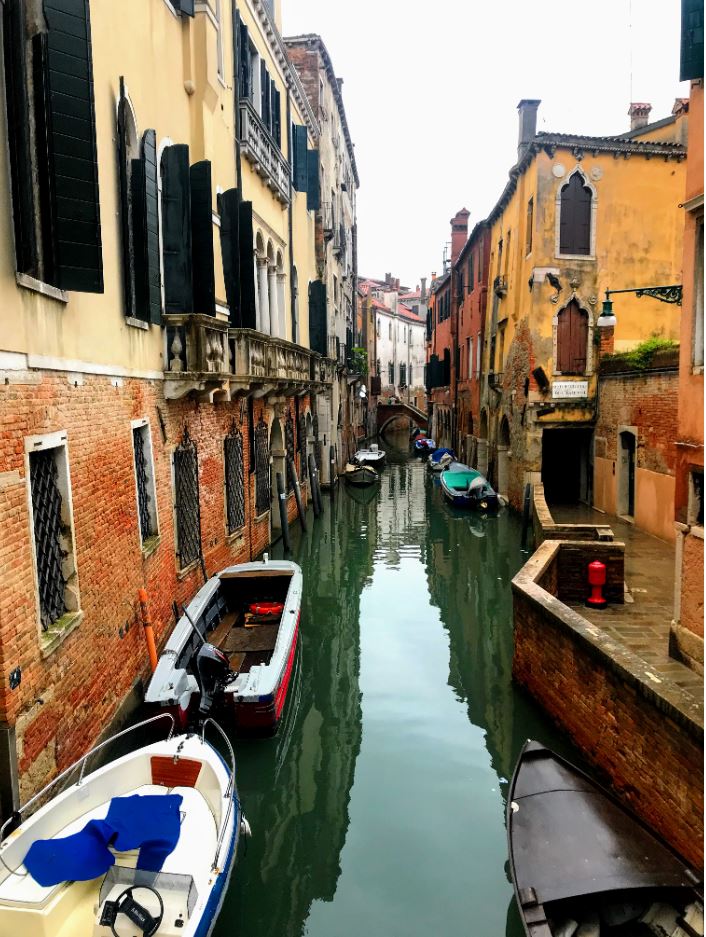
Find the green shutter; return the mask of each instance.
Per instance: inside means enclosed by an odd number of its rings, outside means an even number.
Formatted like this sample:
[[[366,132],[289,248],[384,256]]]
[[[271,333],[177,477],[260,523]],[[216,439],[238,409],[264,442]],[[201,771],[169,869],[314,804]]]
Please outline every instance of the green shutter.
[[[319,210],[320,206],[319,173],[319,154],[318,150],[307,150],[307,210]]]
[[[699,79],[704,78],[704,5],[703,0],[682,0],[681,21],[681,45],[680,68],[680,81]]]
[[[119,82],[120,86],[117,123],[120,212],[120,224],[123,262],[122,267],[122,274],[125,309],[125,314],[131,316],[135,315],[133,285],[133,257],[131,247],[130,202],[131,198],[128,168],[127,114],[129,106],[124,91],[124,79],[121,75]]]
[[[138,259],[136,253],[136,278],[140,300],[139,315],[154,324],[161,324],[161,296],[159,242],[158,193],[156,136],[155,129],[147,129],[143,135],[141,157],[143,192],[142,202],[132,210],[140,211],[143,234],[143,246]]]
[[[312,350],[319,353],[323,356],[327,356],[327,328],[326,305],[326,287],[322,280],[314,280],[309,287],[309,328],[310,346]]]
[[[300,192],[307,192],[307,128],[293,123],[293,184],[295,189]]]
[[[215,285],[211,170],[211,161],[203,160],[190,167],[190,194],[191,204],[193,303],[193,312],[215,315]]]
[[[242,323],[240,312],[240,257],[239,234],[239,206],[238,189],[232,188],[221,194],[219,198],[219,209],[221,222],[220,233],[222,259],[226,297],[230,312],[230,322],[233,327],[241,327]]]
[[[249,35],[247,26],[239,21],[238,38],[238,65],[239,87],[239,95],[241,99],[250,99],[251,95],[251,67]]]
[[[178,144],[164,148],[161,159],[162,187],[162,230],[165,307],[165,313],[187,313],[192,311],[191,234],[191,211],[188,145]]]
[[[254,265],[254,238],[252,208],[252,202],[241,202],[239,212],[240,304],[240,318],[239,327],[255,329],[256,325],[255,272]]]

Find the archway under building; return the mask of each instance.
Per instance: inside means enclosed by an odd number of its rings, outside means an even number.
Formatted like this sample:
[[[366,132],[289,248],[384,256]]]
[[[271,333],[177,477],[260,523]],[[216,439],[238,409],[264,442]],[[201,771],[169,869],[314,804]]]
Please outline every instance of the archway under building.
[[[635,508],[635,485],[637,432],[635,428],[621,428],[618,437],[617,492],[617,513],[622,516],[634,518]]]
[[[593,430],[585,427],[545,428],[542,435],[542,461],[541,474],[546,500],[550,503],[560,504],[591,503],[592,472],[591,455]]]
[[[277,483],[277,474],[281,474],[285,489],[287,489],[286,464],[286,452],[280,418],[274,417],[270,434],[271,472],[271,525],[274,530],[281,530],[281,524]]]
[[[509,479],[510,441],[510,436],[509,423],[507,417],[503,415],[499,428],[497,448],[497,491],[506,497],[508,493]]]
[[[477,448],[477,469],[482,475],[487,476],[488,466],[488,421],[487,412],[485,409],[481,411],[478,443]]]

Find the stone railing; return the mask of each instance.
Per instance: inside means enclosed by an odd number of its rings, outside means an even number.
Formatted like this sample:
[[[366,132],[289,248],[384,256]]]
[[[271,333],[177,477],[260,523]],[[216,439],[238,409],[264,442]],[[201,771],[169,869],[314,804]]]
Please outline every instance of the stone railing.
[[[583,524],[560,524],[555,522],[545,498],[543,484],[538,482],[533,485],[533,524],[536,547],[546,540],[599,541],[605,542],[614,540],[614,534],[609,525]]]
[[[228,333],[231,372],[235,383],[250,386],[255,384],[276,386],[281,385],[307,385],[318,380],[319,376],[316,372],[316,366],[319,356],[310,350],[280,338],[274,338],[254,330],[246,329],[230,329]]]
[[[168,314],[163,316],[166,343],[165,396],[169,399],[179,399],[191,391],[211,393],[221,389],[229,374],[228,324],[209,315],[192,313],[188,314]]]
[[[279,148],[270,135],[250,101],[243,99],[240,103],[240,141],[243,156],[250,162],[281,203],[288,204],[290,199],[289,192],[290,167]]]

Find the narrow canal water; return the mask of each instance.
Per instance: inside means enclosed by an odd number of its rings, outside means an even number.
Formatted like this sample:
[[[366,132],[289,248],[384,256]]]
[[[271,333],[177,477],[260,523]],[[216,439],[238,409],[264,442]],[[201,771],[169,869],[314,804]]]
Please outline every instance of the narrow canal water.
[[[285,723],[276,738],[237,743],[239,792],[254,835],[240,855],[214,937],[466,937],[518,937],[522,933],[505,869],[507,854],[504,817],[507,783],[520,747],[529,736],[564,750],[549,722],[512,683],[511,578],[527,557],[520,551],[520,521],[509,509],[488,520],[449,508],[423,463],[391,450],[378,488],[361,492],[343,488],[331,499],[324,497],[325,514],[292,544],[304,576],[300,669]]]

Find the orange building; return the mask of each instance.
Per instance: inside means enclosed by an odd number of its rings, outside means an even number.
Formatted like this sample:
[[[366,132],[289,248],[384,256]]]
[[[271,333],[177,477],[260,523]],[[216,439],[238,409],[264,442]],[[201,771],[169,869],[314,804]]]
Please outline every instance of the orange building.
[[[688,153],[685,196],[683,206],[686,213],[684,235],[682,316],[681,320],[675,504],[675,525],[677,530],[675,608],[670,644],[670,652],[703,673],[704,654],[703,649],[704,619],[703,605],[704,533],[703,453],[704,433],[704,254],[703,65],[703,4],[695,0],[682,0],[681,80],[690,80]]]

